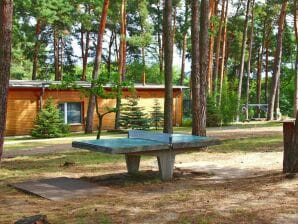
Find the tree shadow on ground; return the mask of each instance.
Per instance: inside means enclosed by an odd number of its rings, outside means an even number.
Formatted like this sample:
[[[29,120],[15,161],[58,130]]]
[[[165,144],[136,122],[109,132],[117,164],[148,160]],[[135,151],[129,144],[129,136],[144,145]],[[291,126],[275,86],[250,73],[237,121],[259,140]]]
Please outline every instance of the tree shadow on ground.
[[[213,179],[214,174],[205,172],[201,172],[187,169],[175,169],[173,181],[161,181],[160,176],[158,171],[148,170],[141,171],[137,174],[118,173],[95,176],[83,176],[82,179],[95,183],[102,186],[107,186],[116,189],[120,187],[124,188],[126,187],[131,188],[133,187],[135,191],[140,193],[153,192],[172,192],[182,190],[205,189],[209,191],[219,188],[226,189],[230,191],[245,191],[250,192],[258,189],[263,186],[274,184],[284,181],[286,178],[284,174],[278,171],[269,171],[259,172],[259,176],[225,179]]]

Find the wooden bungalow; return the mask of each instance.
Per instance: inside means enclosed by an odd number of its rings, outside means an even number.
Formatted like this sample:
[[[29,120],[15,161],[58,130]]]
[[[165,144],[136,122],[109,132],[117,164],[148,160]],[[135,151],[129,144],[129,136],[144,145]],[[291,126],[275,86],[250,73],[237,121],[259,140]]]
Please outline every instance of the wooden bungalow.
[[[49,98],[52,98],[57,105],[58,108],[64,112],[64,121],[70,125],[71,131],[78,132],[84,130],[85,120],[87,112],[88,99],[80,90],[72,89],[53,89],[49,87],[54,84],[59,84],[59,82],[31,81],[27,81],[11,80],[9,86],[7,114],[6,129],[6,136],[24,135],[28,135],[32,129],[38,112],[43,106],[44,102]],[[143,107],[146,112],[152,111],[155,98],[163,105],[164,97],[164,85],[146,85],[136,84],[135,87],[136,92],[139,99],[139,105]],[[183,86],[173,86],[173,93],[174,100],[173,111],[173,124],[178,126],[182,124],[183,105]],[[103,129],[107,130],[114,128],[115,114],[107,114],[103,121]],[[115,107],[115,99],[99,99],[99,107],[103,112],[105,107]],[[128,89],[124,89],[122,99],[124,102],[132,94]],[[87,88],[90,88],[90,83],[86,82],[77,82],[77,85]],[[96,129],[97,121],[96,113],[95,112],[94,121],[94,129]],[[107,91],[110,87],[106,86]]]

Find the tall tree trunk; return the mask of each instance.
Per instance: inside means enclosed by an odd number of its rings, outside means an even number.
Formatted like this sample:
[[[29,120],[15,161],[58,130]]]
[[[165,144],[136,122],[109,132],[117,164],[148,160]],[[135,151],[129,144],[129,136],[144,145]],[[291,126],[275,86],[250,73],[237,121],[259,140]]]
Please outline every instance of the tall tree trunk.
[[[175,8],[174,6],[172,10],[173,12],[172,18],[173,22],[172,33],[172,37],[173,39],[172,38],[173,48],[175,43],[176,28],[176,22],[177,16],[176,18],[177,12],[177,8],[175,5]]]
[[[33,57],[32,74],[32,80],[36,80],[37,78],[38,60],[39,53],[40,47],[40,37],[42,29],[42,23],[41,19],[38,19],[36,24],[35,33],[35,43]]]
[[[173,61],[173,35],[172,30],[173,32],[172,23],[172,0],[164,0],[163,21],[163,34],[164,56],[164,69],[165,75],[164,73],[165,79],[165,92],[164,111],[167,113],[164,113],[164,125],[163,132],[166,133],[172,133],[173,131],[173,85],[172,81],[173,77],[172,71]]]
[[[161,30],[163,29],[158,28],[157,31],[158,44],[159,50],[159,55],[158,53],[159,61],[159,65],[160,75],[163,74],[164,60],[163,61],[164,57],[163,59],[164,53],[164,46],[163,44]],[[158,21],[162,21],[162,15],[161,15],[162,13],[160,7],[160,1],[158,1],[157,6],[157,11]]]
[[[146,68],[145,53],[145,48],[143,45],[141,48],[142,64],[142,70],[143,68],[141,82],[143,85],[146,85]],[[145,32],[143,26],[144,25],[141,25],[141,33],[144,33]],[[140,20],[140,24],[143,24],[141,22]]]
[[[86,31],[85,34],[85,42],[83,41],[84,37],[84,35],[81,35],[82,41],[82,54],[83,64],[81,80],[84,81],[86,81],[87,75],[88,59],[89,52],[90,36],[90,31]]]
[[[95,81],[98,79],[99,72],[102,56],[102,47],[103,39],[106,23],[109,5],[109,0],[104,0],[101,16],[101,17],[98,29],[98,33],[96,51],[96,55],[94,63],[93,71],[92,76],[92,80]],[[90,94],[88,106],[86,122],[85,133],[92,133],[93,129],[93,119],[95,104],[95,96],[94,94]],[[93,81],[90,87],[94,89],[95,85]]]
[[[88,60],[89,53],[90,37],[90,31],[85,29],[83,23],[81,26],[81,46],[82,64],[82,72],[81,79],[82,81],[86,81],[87,76]],[[91,11],[89,6],[87,5],[85,5],[85,13],[89,15],[90,15]],[[85,38],[85,42],[84,40]]]
[[[10,75],[11,57],[12,32],[12,27],[13,5],[13,0],[2,0],[0,3],[0,34],[1,32],[0,39],[0,77],[0,162],[2,157],[4,140],[4,134],[6,125],[7,103],[8,91]]]
[[[247,3],[246,9],[246,13],[244,25],[243,35],[241,53],[240,69],[239,80],[238,88],[237,107],[237,119],[236,117],[237,122],[239,122],[240,116],[240,107],[242,91],[242,84],[244,71],[245,59],[246,43],[247,39],[248,21],[249,14],[250,8],[250,4],[251,0],[248,0]]]
[[[64,37],[60,37],[59,40],[58,45],[59,65],[59,80],[62,80],[63,68],[63,62],[64,54],[65,44],[63,38]]]
[[[109,45],[107,65],[108,75],[110,79],[111,75],[111,66],[112,60],[111,62],[112,58],[112,48],[114,41],[115,36],[114,34],[114,30],[112,30],[111,33]]]
[[[250,79],[251,67],[252,49],[253,45],[254,31],[254,8],[255,0],[252,1],[251,12],[251,27],[249,41],[250,39],[249,44],[248,56],[247,67],[247,79],[246,86],[247,84],[246,93],[246,102],[245,106],[246,110],[246,120],[250,119],[249,118],[249,104],[250,86]]]
[[[191,53],[192,57],[191,72],[191,82],[192,104],[192,134],[195,135],[200,135],[200,124],[199,126],[200,120],[199,122],[200,114],[200,89],[200,68],[199,45],[199,4],[197,0],[192,0],[191,11],[192,16],[191,21],[192,19],[191,28],[191,36],[192,46]]]
[[[55,80],[57,81],[61,80],[60,73],[60,68],[59,51],[60,53],[59,48],[59,34],[57,29],[54,25],[53,30],[54,46],[54,64],[55,76]]]
[[[125,74],[126,56],[126,0],[122,0],[121,7],[121,12],[120,37],[119,57],[119,72],[121,77],[121,81],[125,79]]]
[[[210,24],[210,30],[211,34],[209,40],[209,48],[208,65],[208,93],[211,94],[212,94],[213,78],[212,76],[213,66],[214,40],[215,24],[213,20],[212,17],[217,15],[217,12],[218,0],[210,0],[210,6],[209,4],[210,9],[209,14],[209,20],[211,20],[212,18],[212,22]]]
[[[264,86],[265,92],[265,103],[268,104],[269,92],[269,50],[271,43],[271,35],[273,27],[271,23],[272,23],[270,20],[268,25],[268,18],[266,18],[264,22],[264,39],[265,57],[265,88]],[[267,4],[269,0],[265,0],[265,4]]]
[[[181,65],[180,83],[180,85],[183,85],[184,80],[185,76],[185,62],[186,58],[187,44],[187,27],[188,19],[188,12],[189,8],[188,3],[189,2],[185,1],[185,8],[184,15],[185,13],[184,22],[184,28],[183,33],[182,48]]]
[[[141,48],[142,60],[143,71],[142,74],[142,80],[141,80],[143,85],[146,85],[146,69],[145,54],[145,47],[143,47]]]
[[[275,101],[274,110],[274,118],[275,120],[279,120],[280,118],[280,79],[277,86]]]
[[[117,90],[116,103],[115,125],[115,129],[119,130],[120,126],[120,117],[121,97],[122,89],[121,84],[122,82],[125,78],[125,73],[126,67],[125,69],[126,63],[126,0],[122,0],[121,7],[120,36],[119,58],[119,68],[118,66],[119,73],[119,77]]]
[[[207,107],[207,78],[208,64],[209,32],[209,16],[208,18],[209,12],[209,0],[201,0],[200,11],[200,31],[199,46],[200,54],[199,52],[200,62],[200,101],[199,116],[198,121],[199,119],[198,128],[199,132],[197,134],[201,136],[206,136],[206,121],[207,111],[206,113]]]
[[[159,54],[158,57],[159,55],[159,69],[160,75],[163,74],[164,62],[163,58],[164,52],[163,47],[161,34],[159,32],[157,37],[158,37]]]
[[[273,120],[274,118],[274,107],[277,89],[280,76],[281,63],[282,51],[283,38],[282,38],[285,25],[286,12],[288,3],[288,1],[286,0],[283,1],[279,20],[279,24],[277,38],[277,45],[275,54],[273,71],[272,80],[271,91],[269,101],[268,109],[267,120]]]
[[[269,36],[267,36],[265,42],[265,103],[268,104],[268,100],[269,84]]]
[[[114,35],[115,35],[114,40],[114,45],[115,45],[114,49],[115,57],[115,61],[119,62],[119,52],[117,38],[117,34],[115,30]]]
[[[220,79],[219,94],[219,98],[218,103],[219,107],[221,105],[222,97],[222,93],[224,77],[225,67],[226,52],[227,40],[227,29],[228,11],[228,4],[229,4],[228,0],[226,0],[225,14],[223,28],[224,26],[223,33],[222,50],[221,62],[220,71]]]
[[[184,80],[185,76],[185,65],[186,55],[187,39],[187,33],[184,33],[183,36],[182,45],[182,49],[181,64],[181,68],[180,81],[180,85],[183,85]]]
[[[216,50],[215,61],[213,77],[214,79],[214,92],[217,93],[218,91],[219,66],[220,54],[221,45],[222,31],[225,15],[225,8],[226,0],[222,0],[222,4],[221,15],[219,26],[216,43]]]
[[[298,112],[298,1],[296,0],[293,2],[295,3],[294,12],[294,25],[295,29],[296,43],[296,55],[295,68],[296,72],[295,79],[295,89],[294,106],[293,110],[294,112],[294,117],[296,117],[296,113]]]
[[[258,57],[257,72],[257,88],[256,86],[257,92],[257,104],[261,104],[261,98],[262,82],[262,66],[263,60],[262,62],[263,50],[263,46],[261,46],[258,53]],[[258,118],[262,117],[261,116],[260,111],[261,113],[260,108],[258,105],[257,114]]]

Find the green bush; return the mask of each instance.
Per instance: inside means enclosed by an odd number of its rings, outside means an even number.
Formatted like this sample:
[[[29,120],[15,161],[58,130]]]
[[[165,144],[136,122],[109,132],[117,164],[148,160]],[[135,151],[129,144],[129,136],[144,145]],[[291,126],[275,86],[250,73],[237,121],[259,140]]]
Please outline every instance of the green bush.
[[[222,98],[220,109],[221,114],[222,118],[222,122],[224,125],[228,125],[234,121],[236,116],[237,116],[237,90],[237,84],[234,80],[228,81],[226,76],[223,83]],[[241,101],[240,105],[244,104]]]
[[[212,97],[208,97],[207,102],[207,118],[206,123],[207,127],[216,127],[221,126],[222,117],[221,113],[219,109],[216,105],[216,100]]]
[[[192,118],[188,117],[187,118],[183,118],[182,122],[182,126],[185,127],[192,127]]]
[[[45,104],[44,108],[39,112],[36,119],[34,123],[34,127],[31,133],[32,136],[38,138],[49,138],[62,137],[68,134],[69,132],[69,126],[66,124],[64,124],[64,121],[60,112],[54,104],[52,99],[48,99]]]

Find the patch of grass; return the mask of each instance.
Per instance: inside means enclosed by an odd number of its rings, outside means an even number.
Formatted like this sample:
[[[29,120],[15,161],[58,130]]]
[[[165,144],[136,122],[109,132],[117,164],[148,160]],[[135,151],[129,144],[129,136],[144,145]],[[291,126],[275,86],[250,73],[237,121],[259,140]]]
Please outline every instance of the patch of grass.
[[[218,128],[214,127],[207,128],[207,132],[209,130],[214,130],[218,129],[218,130],[227,128],[228,129],[242,129],[267,127],[281,127],[282,125],[282,123],[281,122],[271,121],[250,121],[252,122],[239,123],[235,123],[230,125],[224,126]],[[180,127],[174,127],[174,131],[183,132],[191,132],[192,128],[188,126],[182,126]]]
[[[176,223],[183,224],[209,224],[214,223],[211,215],[197,215],[193,217],[192,217],[193,215],[186,214],[188,215],[183,215],[179,217],[179,218],[176,222]]]
[[[40,140],[44,139],[45,140],[52,140],[54,139],[42,138],[35,138],[31,136],[9,136],[4,138],[6,142],[13,141],[23,141],[36,140]],[[86,137],[92,137],[96,138],[96,136],[97,132],[95,130],[94,132],[90,134],[86,134],[82,132],[76,132],[70,133],[66,136],[61,138],[53,138],[56,140],[69,138],[69,139],[73,138]],[[101,136],[111,136],[113,137],[119,135],[121,136],[126,134],[126,132],[120,131],[102,131]]]
[[[268,137],[261,137],[247,138],[231,140],[226,140],[220,145],[209,147],[210,152],[219,152],[224,153],[235,152],[239,151],[240,152],[262,152],[277,151],[281,151],[282,149],[283,143],[283,139],[281,135],[276,135],[278,136]]]
[[[282,125],[282,123],[278,121],[252,121],[250,122],[236,123],[231,125],[232,127],[243,128],[247,128],[264,127],[281,127]]]
[[[4,149],[5,151],[16,150],[25,150],[38,147],[46,147],[52,145],[56,143],[57,144],[64,144],[60,142],[58,143],[54,141],[52,142],[23,142],[19,141],[21,142],[14,144],[8,144],[4,145]]]
[[[69,172],[93,172],[101,169],[100,165],[107,163],[113,163],[117,162],[124,161],[122,155],[112,155],[100,153],[91,152],[87,151],[73,151],[61,153],[49,154],[34,156],[30,156],[18,157],[10,159],[3,159],[1,163],[0,174],[0,180],[14,179],[14,180],[19,178],[24,179],[31,176],[40,175],[44,173],[55,173],[60,171]],[[64,163],[73,164],[69,166],[64,166]]]
[[[112,218],[111,218],[107,215],[101,213],[96,210],[98,209],[89,209],[88,211],[82,210],[76,215],[75,220],[77,220],[73,223],[80,224],[98,224],[96,223],[105,224],[111,224],[113,223]]]

